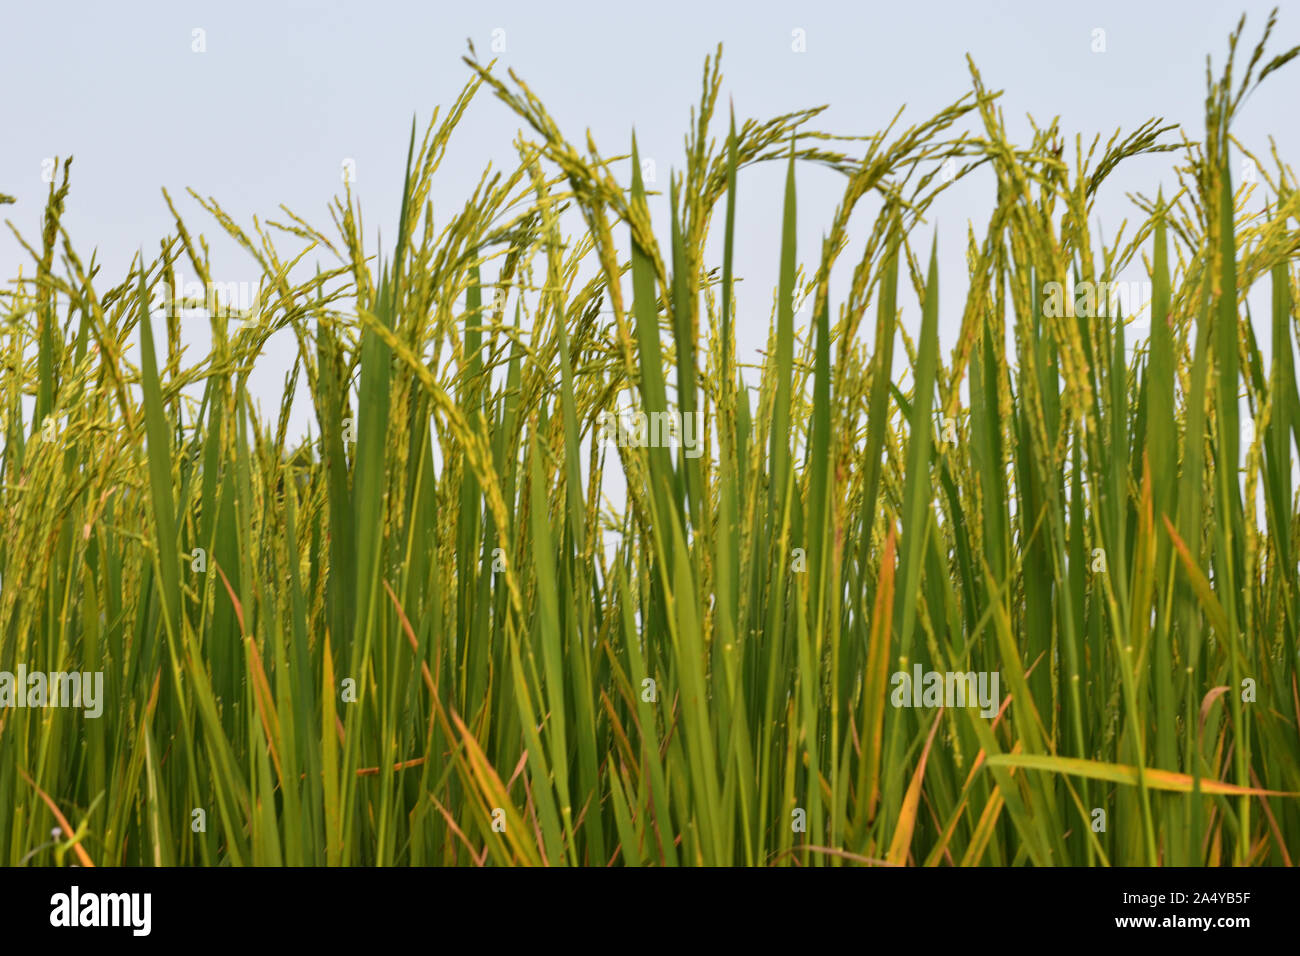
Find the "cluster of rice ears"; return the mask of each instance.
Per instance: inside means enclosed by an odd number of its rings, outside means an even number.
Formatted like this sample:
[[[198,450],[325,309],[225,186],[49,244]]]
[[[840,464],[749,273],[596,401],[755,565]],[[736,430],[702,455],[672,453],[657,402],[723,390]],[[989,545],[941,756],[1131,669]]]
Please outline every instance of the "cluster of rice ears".
[[[809,130],[817,109],[714,129],[721,76],[712,57],[668,199],[672,221],[652,224],[636,148],[612,158],[569,142],[524,82],[467,58],[471,79],[452,109],[411,140],[396,246],[379,257],[365,249],[359,204],[349,191],[334,204],[334,236],[294,216],[242,229],[212,200],[193,195],[258,265],[263,297],[247,315],[216,309],[197,320],[157,312],[158,291],[182,267],[211,282],[208,247],[175,216],[175,234],[105,292],[62,228],[69,165],[51,188],[33,273],[4,292],[0,392],[0,670],[103,672],[103,716],[63,707],[0,707],[0,863],[102,865],[1136,865],[1292,864],[1300,847],[1298,512],[1292,460],[1300,413],[1293,359],[1300,203],[1293,175],[1274,154],[1255,185],[1233,187],[1229,124],[1245,93],[1298,50],[1265,61],[1262,40],[1242,78],[1207,75],[1205,139],[1173,142],[1160,122],[1067,152],[1056,123],[1016,146],[972,63],[972,91],[927,122],[851,140]],[[759,162],[788,169],[769,337],[758,367],[737,360],[733,262],[737,178]],[[435,229],[430,188],[456,123],[483,86],[522,118],[517,169],[487,173],[461,210]],[[938,347],[940,278],[927,210],[948,185],[947,165],[996,177],[996,202],[983,233],[969,232],[959,336],[946,363]],[[1099,186],[1127,158],[1170,150],[1180,156],[1177,194],[1133,199],[1145,218],[1132,236],[1097,246],[1088,222]],[[1137,263],[1152,281],[1150,340],[1127,342],[1124,316],[1048,316],[1045,284],[1103,282]],[[629,395],[644,412],[704,413],[704,454],[601,441],[600,417]],[[1000,674],[1000,709],[894,706],[891,674],[923,670]],[[845,192],[811,268],[798,265],[795,167],[815,163],[844,175]],[[272,334],[284,329],[298,349],[276,418],[263,417],[245,387]],[[319,432],[299,442],[287,424],[303,376]],[[842,264],[852,214],[874,205],[857,264]],[[210,322],[211,351],[182,350],[181,321]],[[1245,293],[1269,285],[1271,314],[1251,316]],[[706,237],[721,229],[721,267],[705,260]],[[1272,361],[1256,346],[1257,322],[1271,322]],[[843,301],[831,302],[831,272],[851,278]],[[338,265],[298,280],[325,251]],[[619,473],[627,497],[607,495],[606,475]]]

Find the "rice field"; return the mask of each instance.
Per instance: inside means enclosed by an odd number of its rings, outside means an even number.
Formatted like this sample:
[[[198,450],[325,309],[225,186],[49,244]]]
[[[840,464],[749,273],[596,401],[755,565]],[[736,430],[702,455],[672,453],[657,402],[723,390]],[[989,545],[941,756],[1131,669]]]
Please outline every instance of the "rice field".
[[[7,865],[1291,866],[1300,850],[1300,557],[1294,450],[1300,431],[1295,365],[1300,199],[1293,170],[1230,133],[1246,94],[1300,52],[1268,52],[1272,19],[1256,48],[1238,41],[1207,76],[1205,130],[1149,123],[1106,140],[1067,139],[1055,123],[1016,143],[973,63],[968,93],[931,118],[851,140],[815,132],[816,108],[758,121],[723,109],[720,55],[707,61],[682,163],[665,190],[670,215],[653,220],[635,140],[608,152],[564,134],[523,80],[469,56],[463,94],[412,134],[395,243],[368,246],[359,202],[346,187],[325,231],[285,209],[245,226],[196,193],[214,227],[238,241],[258,279],[254,303],[236,308],[219,291],[203,236],[182,220],[121,277],[103,277],[62,225],[72,172],[60,167],[25,272],[0,291],[0,863]],[[492,96],[518,114],[517,166],[488,172],[460,208],[435,220],[429,191],[463,114]],[[786,170],[776,276],[736,275],[737,180],[761,163]],[[1133,197],[1137,217],[1107,245],[1091,220],[1096,191],[1120,163],[1157,153],[1176,171],[1180,189]],[[965,233],[967,276],[939,275],[931,209],[955,180],[992,175],[987,219]],[[842,175],[844,194],[818,249],[796,248],[796,170],[815,165]],[[755,362],[737,352],[735,285],[772,287],[767,343]],[[248,379],[278,333],[296,349],[279,407],[264,411],[249,397]],[[1139,337],[1108,291],[1130,269],[1149,281],[1149,335]],[[939,349],[940,282],[961,330],[949,355]],[[296,395],[310,403],[311,434],[289,427]],[[206,350],[182,341],[185,322],[211,332]],[[199,278],[199,301],[175,286],[180,271]]]

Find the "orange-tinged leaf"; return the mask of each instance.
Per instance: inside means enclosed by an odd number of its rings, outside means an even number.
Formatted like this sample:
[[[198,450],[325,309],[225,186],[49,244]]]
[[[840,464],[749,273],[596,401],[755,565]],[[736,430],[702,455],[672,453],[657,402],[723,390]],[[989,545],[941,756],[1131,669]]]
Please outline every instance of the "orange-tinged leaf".
[[[1220,635],[1227,635],[1228,630],[1227,618],[1205,575],[1196,563],[1189,549],[1177,532],[1167,516],[1161,516],[1164,522],[1189,581],[1216,633]]]
[[[1124,784],[1138,785],[1140,773],[1147,787],[1171,792],[1192,793],[1197,785],[1201,792],[1207,794],[1258,796],[1300,797],[1299,793],[1250,788],[1206,778],[1195,779],[1187,774],[1148,767],[1140,769],[1132,766],[1064,757],[1036,754],[1007,754],[986,756],[986,764],[1056,772]]]
[[[891,863],[901,865],[906,862],[907,852],[910,845],[919,807],[922,782],[933,740],[943,714],[943,708],[939,709],[916,768],[904,798],[899,818],[886,859]]]

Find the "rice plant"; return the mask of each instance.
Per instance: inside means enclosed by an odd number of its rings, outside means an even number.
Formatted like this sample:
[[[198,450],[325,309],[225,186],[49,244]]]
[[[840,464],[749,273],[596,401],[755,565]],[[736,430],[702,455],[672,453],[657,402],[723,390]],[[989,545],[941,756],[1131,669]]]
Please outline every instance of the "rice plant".
[[[610,151],[568,138],[523,81],[469,56],[464,93],[411,140],[395,245],[368,246],[359,201],[345,190],[325,232],[291,212],[242,227],[212,199],[193,194],[261,275],[253,307],[173,294],[178,268],[215,287],[207,244],[183,222],[110,287],[62,226],[71,167],[51,186],[31,271],[0,294],[4,341],[0,412],[0,862],[9,865],[1290,865],[1300,844],[1299,529],[1292,441],[1300,436],[1294,357],[1300,194],[1281,157],[1255,157],[1230,131],[1246,93],[1299,53],[1265,54],[1272,18],[1243,71],[1234,32],[1221,73],[1207,73],[1206,128],[1197,140],[1155,120],[1106,140],[1067,142],[1055,123],[1016,144],[973,62],[970,92],[930,119],[851,140],[815,131],[816,108],[759,121],[719,115],[720,55],[709,58],[663,221],[652,221],[635,139]],[[775,288],[767,342],[756,365],[737,351],[734,250],[738,178],[765,162],[786,169],[778,275],[747,278]],[[460,209],[435,221],[429,190],[459,119],[487,95],[519,115],[518,165],[486,173]],[[986,226],[966,235],[967,290],[955,349],[940,355],[937,239],[927,215],[953,180],[979,171],[997,183]],[[1098,189],[1121,162],[1157,152],[1177,164],[1178,191],[1134,198],[1139,226],[1106,244],[1089,223]],[[818,250],[796,249],[796,170],[812,163],[842,174],[845,192]],[[266,415],[248,394],[248,377],[277,333],[297,350],[279,407]],[[1151,336],[1140,341],[1102,290],[1129,268],[1149,277]],[[100,706],[49,706],[60,689],[30,675],[69,674],[103,678]],[[311,434],[289,427],[297,394],[311,401]],[[1257,162],[1259,183],[1233,184],[1237,156]],[[211,348],[197,352],[183,324],[206,323]],[[1269,289],[1269,314],[1251,315],[1248,292]]]

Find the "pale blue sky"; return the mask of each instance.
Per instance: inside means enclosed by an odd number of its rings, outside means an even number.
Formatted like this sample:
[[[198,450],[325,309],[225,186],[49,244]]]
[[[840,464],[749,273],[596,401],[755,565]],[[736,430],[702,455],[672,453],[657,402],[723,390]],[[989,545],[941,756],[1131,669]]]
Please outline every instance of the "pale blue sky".
[[[35,243],[45,191],[40,172],[45,157],[76,155],[65,223],[83,259],[98,246],[103,285],[117,281],[135,249],[154,251],[171,224],[159,187],[179,198],[190,229],[208,235],[219,279],[256,281],[256,273],[184,192],[186,185],[216,198],[240,223],[276,217],[281,202],[324,229],[344,157],[354,157],[370,243],[377,229],[392,238],[411,117],[424,124],[435,104],[449,105],[469,75],[460,59],[469,37],[487,60],[495,28],[506,31],[501,63],[524,76],[572,140],[589,128],[607,156],[625,151],[634,124],[642,151],[664,173],[679,160],[690,107],[698,100],[702,59],[723,42],[724,95],[733,97],[738,115],[764,118],[800,107],[830,104],[817,127],[846,135],[874,132],[904,103],[912,119],[926,118],[970,88],[964,54],[971,53],[1016,131],[1027,131],[1026,112],[1043,124],[1059,113],[1068,136],[1128,130],[1155,114],[1201,136],[1206,54],[1222,63],[1227,35],[1244,9],[1250,16],[1245,40],[1252,46],[1267,18],[1270,3],[999,2],[902,3],[736,2],[576,3],[222,2],[9,2],[0,16],[0,87],[7,93],[0,154],[0,190],[20,200],[0,211]],[[775,277],[782,169],[747,171],[740,190],[738,273],[750,279],[738,300],[741,348],[762,345]],[[489,160],[509,164],[518,122],[502,103],[481,94],[458,131],[435,188],[435,207],[459,206]],[[1300,157],[1294,105],[1300,100],[1300,64],[1291,64],[1251,99],[1235,131],[1254,149],[1266,151],[1269,133],[1289,161]],[[962,275],[966,221],[984,226],[993,200],[991,176],[975,177],[945,195],[934,215],[946,275]],[[1124,193],[1172,186],[1175,153],[1132,161],[1105,185],[1097,213],[1109,236],[1131,209]],[[801,257],[814,253],[842,192],[840,176],[807,168],[799,173]],[[5,281],[32,267],[7,229],[0,236],[0,273]],[[1300,42],[1300,4],[1282,10],[1273,53]],[[944,345],[950,346],[959,320],[960,292],[941,296]],[[267,386],[275,392],[284,366],[268,354]],[[791,52],[791,31],[806,30],[807,52]],[[193,29],[205,30],[206,53],[191,52]],[[1091,52],[1095,28],[1105,29],[1106,52]]]

